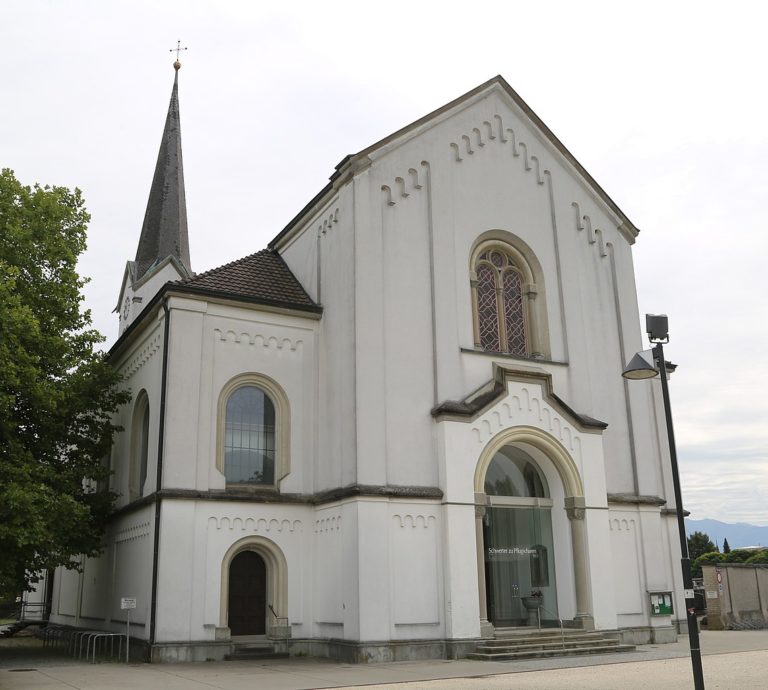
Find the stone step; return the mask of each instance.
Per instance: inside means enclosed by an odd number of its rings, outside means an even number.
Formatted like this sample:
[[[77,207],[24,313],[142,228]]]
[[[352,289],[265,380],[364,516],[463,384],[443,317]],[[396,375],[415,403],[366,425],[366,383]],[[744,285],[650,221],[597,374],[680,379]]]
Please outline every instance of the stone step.
[[[540,650],[552,650],[576,648],[597,647],[611,647],[617,644],[616,640],[604,639],[590,641],[576,640],[565,640],[564,644],[562,640],[543,642],[538,641],[515,644],[507,644],[497,645],[481,643],[477,645],[476,651],[484,653],[515,652],[519,651]]]
[[[602,633],[596,632],[573,633],[562,635],[559,632],[540,635],[497,637],[493,639],[484,640],[479,644],[489,645],[504,646],[512,644],[524,644],[536,642],[548,642],[553,641],[560,642],[564,639],[567,641],[582,641],[587,642],[595,640],[613,639],[605,637]]]
[[[499,661],[544,658],[597,654],[628,652],[636,650],[634,646],[615,643],[607,646],[584,646],[554,649],[521,651],[508,651],[487,653],[477,652],[468,654],[467,658],[476,660]]]
[[[561,634],[561,630],[566,635],[599,634],[603,634],[599,631],[591,630],[586,630],[578,628],[561,628],[558,626],[548,626],[540,628],[510,628],[496,629],[494,634],[496,638],[516,637],[539,636],[544,635]]]
[[[235,644],[232,653],[223,657],[227,661],[254,660],[279,659],[289,658],[288,652],[276,652],[272,643],[256,643]]]
[[[249,652],[235,652],[231,654],[225,655],[224,660],[229,661],[256,660],[279,659],[284,659],[289,658],[289,654],[287,652],[261,651],[251,651]]]

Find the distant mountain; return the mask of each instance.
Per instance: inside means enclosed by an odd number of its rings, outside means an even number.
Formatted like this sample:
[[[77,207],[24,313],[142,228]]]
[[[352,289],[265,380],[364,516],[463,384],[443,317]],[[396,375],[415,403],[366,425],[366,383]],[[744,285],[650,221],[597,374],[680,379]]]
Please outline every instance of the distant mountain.
[[[703,519],[699,520],[685,519],[686,531],[688,536],[697,531],[705,533],[722,549],[723,542],[726,538],[731,549],[749,546],[768,546],[768,526],[759,526],[746,523],[727,523],[711,519]]]

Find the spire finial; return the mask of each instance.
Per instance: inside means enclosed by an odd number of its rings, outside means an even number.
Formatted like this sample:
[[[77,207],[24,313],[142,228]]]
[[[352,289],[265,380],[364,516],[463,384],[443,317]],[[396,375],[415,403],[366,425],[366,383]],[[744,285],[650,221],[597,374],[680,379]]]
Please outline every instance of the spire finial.
[[[176,52],[176,60],[173,64],[174,69],[177,71],[180,69],[181,65],[179,58],[179,52],[189,49],[186,47],[181,48],[181,42],[179,39],[177,42],[177,48],[168,50],[171,52]]]

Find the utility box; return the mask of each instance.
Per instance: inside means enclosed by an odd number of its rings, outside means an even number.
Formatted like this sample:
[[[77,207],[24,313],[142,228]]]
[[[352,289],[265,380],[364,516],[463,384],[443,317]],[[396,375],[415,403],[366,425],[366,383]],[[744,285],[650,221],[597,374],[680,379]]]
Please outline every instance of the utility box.
[[[673,605],[672,592],[649,592],[650,602],[650,611],[652,616],[673,615]]]

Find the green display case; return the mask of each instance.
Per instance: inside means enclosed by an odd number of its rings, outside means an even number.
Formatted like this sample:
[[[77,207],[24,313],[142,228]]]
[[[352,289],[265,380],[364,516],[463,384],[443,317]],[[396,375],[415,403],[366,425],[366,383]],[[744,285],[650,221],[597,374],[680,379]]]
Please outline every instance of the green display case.
[[[672,592],[649,592],[651,616],[661,616],[673,614],[673,605]]]

